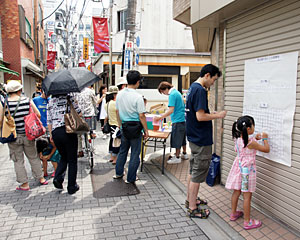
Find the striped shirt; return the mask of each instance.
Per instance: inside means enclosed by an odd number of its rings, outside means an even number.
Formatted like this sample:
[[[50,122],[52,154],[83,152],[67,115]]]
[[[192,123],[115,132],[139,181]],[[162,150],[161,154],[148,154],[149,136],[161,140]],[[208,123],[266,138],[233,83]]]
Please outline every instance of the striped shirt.
[[[29,114],[29,109],[30,103],[29,98],[25,97],[21,97],[21,100],[17,109],[17,111],[14,117],[15,122],[16,126],[16,132],[20,134],[24,134],[25,132],[25,126],[24,117]],[[18,105],[18,101],[8,101],[8,105],[10,113],[13,116],[15,110],[17,105]],[[8,114],[8,112],[6,108],[5,114]]]
[[[67,100],[67,96],[59,96],[57,97],[52,97],[49,102],[47,106],[47,122],[48,126],[50,123],[52,126],[52,131],[56,128],[60,127],[65,126],[64,117],[64,116],[66,112]],[[70,99],[76,111],[79,113],[81,112],[76,101],[74,101],[74,99],[72,95],[70,95]]]

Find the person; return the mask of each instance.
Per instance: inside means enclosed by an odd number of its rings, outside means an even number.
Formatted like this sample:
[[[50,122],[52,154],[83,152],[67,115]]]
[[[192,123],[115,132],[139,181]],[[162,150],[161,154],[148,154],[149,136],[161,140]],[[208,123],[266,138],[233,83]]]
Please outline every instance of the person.
[[[78,106],[77,101],[74,100],[74,96],[71,94],[67,94],[63,95],[53,95],[48,104],[47,109],[47,115],[48,127],[50,134],[50,141],[54,141],[55,146],[56,146],[61,157],[57,167],[53,181],[54,186],[59,189],[63,189],[63,185],[65,173],[68,166],[68,183],[67,190],[69,194],[73,194],[77,192],[80,188],[76,181],[77,177],[77,153],[78,147],[77,134],[73,133],[66,133],[65,123],[64,116],[66,112],[67,104],[67,99],[70,99],[76,111],[81,114],[81,111]]]
[[[248,137],[253,134],[255,130],[255,123],[253,117],[245,115],[241,117],[235,122],[233,123],[232,130],[232,136],[235,142],[235,150],[237,154],[227,179],[225,188],[234,190],[232,195],[231,202],[232,209],[231,211],[230,218],[231,222],[236,220],[244,215],[244,229],[247,230],[257,228],[261,226],[262,222],[254,219],[250,219],[250,214],[252,193],[255,191],[256,185],[256,151],[259,151],[267,153],[270,151],[270,147],[268,143],[268,135],[265,133],[259,133],[254,137]],[[241,191],[243,194],[244,201],[243,205],[244,213],[241,211],[237,211],[237,205]],[[264,145],[259,144],[256,140],[262,140]]]
[[[47,129],[47,105],[50,99],[51,98],[48,98],[43,90],[41,90],[41,95],[34,98],[33,99],[34,104],[35,104],[39,111],[41,115],[41,119],[40,119],[44,127]]]
[[[99,90],[99,93],[97,97],[98,97],[97,102],[97,106],[98,112],[97,117],[97,121],[100,121],[101,125],[102,130],[103,129],[104,123],[104,121],[107,115],[106,109],[105,111],[106,97],[107,87],[104,85],[102,85]],[[103,134],[103,139],[106,139],[106,134]]]
[[[53,165],[54,171],[51,175],[51,177],[54,177],[55,176],[55,172],[57,168],[57,165],[60,160],[61,157],[56,147],[53,142],[50,142],[50,139],[47,138],[43,136],[44,137],[41,137],[36,140],[36,144],[37,152],[41,161],[42,161],[43,167],[44,177],[47,177],[48,175],[47,169],[48,161],[51,161],[52,165]]]
[[[119,152],[120,148],[121,147],[113,147],[113,135],[115,131],[119,131],[119,126],[120,128],[117,118],[116,103],[116,99],[118,92],[118,88],[115,86],[111,86],[110,85],[109,90],[106,94],[107,94],[107,103],[105,108],[107,109],[107,117],[104,122],[108,121],[108,123],[111,129],[110,135],[109,148],[109,153],[111,154],[111,158],[109,161],[114,165],[116,164],[117,156]]]
[[[41,96],[42,92],[40,91],[42,90],[41,83],[36,83],[36,89],[32,96],[32,100],[33,99],[36,97]]]
[[[96,115],[95,109],[97,104],[97,99],[93,90],[93,86],[89,86],[89,87],[84,88],[80,93],[76,95],[77,97],[79,107],[81,110],[82,116],[85,118],[86,122],[92,124],[93,119]],[[79,157],[83,157],[84,155],[82,148],[82,135],[78,133],[78,146],[79,150],[78,155]],[[93,130],[90,130],[91,136],[95,137],[96,136],[93,132]]]
[[[175,148],[176,150],[175,154],[172,158],[167,161],[168,164],[176,164],[181,163],[181,158],[187,161],[188,157],[186,150],[186,140],[185,117],[185,106],[182,97],[181,93],[173,87],[171,83],[164,81],[159,84],[158,88],[159,94],[169,95],[168,105],[169,109],[165,113],[158,117],[154,117],[154,121],[159,121],[171,115],[172,126],[171,139],[171,148]],[[182,146],[183,152],[180,159],[180,150]]]
[[[141,130],[144,129],[144,138],[147,138],[149,136],[145,114],[144,115],[145,109],[144,102],[142,97],[136,90],[139,86],[141,78],[141,75],[138,71],[132,70],[128,72],[127,77],[128,87],[119,92],[117,96],[116,102],[117,116],[119,125],[122,126],[122,133],[120,151],[117,158],[116,167],[116,174],[113,178],[122,178],[124,175],[124,166],[126,162],[129,149],[131,148],[131,152],[126,183],[135,183],[137,170],[139,166],[140,162],[140,157],[142,134]]]
[[[40,117],[40,113],[32,101],[30,101],[28,97],[21,96],[23,85],[17,80],[10,80],[6,86],[6,92],[8,93],[8,97],[5,101],[12,115],[15,111],[14,117],[16,128],[17,137],[16,141],[8,143],[9,152],[10,158],[14,163],[14,167],[16,175],[16,179],[20,184],[15,190],[26,191],[30,190],[27,174],[24,162],[24,153],[29,161],[31,168],[33,176],[39,180],[40,185],[47,185],[48,181],[43,177],[43,173],[41,167],[40,161],[38,157],[35,145],[35,141],[28,140],[25,133],[25,126],[24,117],[29,114],[29,109],[31,105],[31,107],[38,117]],[[7,108],[5,111],[2,104],[0,104],[0,127],[2,127],[2,123],[4,114],[7,114]]]
[[[117,86],[119,90],[120,91],[127,87],[128,83],[125,77],[120,77],[119,80],[118,84],[117,85]]]
[[[212,155],[212,146],[213,142],[212,135],[212,120],[226,117],[226,111],[210,113],[208,106],[208,97],[207,89],[213,85],[221,75],[219,68],[211,64],[207,64],[200,70],[200,76],[190,87],[187,94],[186,111],[186,131],[187,137],[191,151],[190,164],[190,170],[188,178],[187,191],[187,198],[185,206],[188,208],[187,215],[192,218],[207,218],[210,213],[208,209],[200,209],[198,205],[207,205],[207,201],[197,197],[199,191],[200,183],[204,182],[208,173]]]

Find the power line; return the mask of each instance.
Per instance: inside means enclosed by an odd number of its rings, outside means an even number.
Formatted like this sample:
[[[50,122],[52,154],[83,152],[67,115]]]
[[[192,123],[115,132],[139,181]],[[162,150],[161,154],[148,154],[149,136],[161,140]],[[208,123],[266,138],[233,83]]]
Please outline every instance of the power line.
[[[45,20],[53,15],[62,4],[63,4],[64,0],[62,0],[62,1],[52,13],[43,19],[41,20],[39,24],[43,22]]]

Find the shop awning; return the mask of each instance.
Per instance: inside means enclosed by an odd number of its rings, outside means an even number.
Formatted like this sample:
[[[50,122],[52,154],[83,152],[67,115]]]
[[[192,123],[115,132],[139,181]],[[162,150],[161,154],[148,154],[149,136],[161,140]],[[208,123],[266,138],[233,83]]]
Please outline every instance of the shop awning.
[[[25,74],[27,74],[31,73],[41,78],[41,79],[45,78],[43,76],[43,72],[38,65],[37,65],[30,60],[26,58],[21,58],[21,66],[25,68],[31,72],[25,72]]]
[[[14,75],[19,76],[19,73],[8,68],[1,64],[0,65],[0,71],[3,72]]]

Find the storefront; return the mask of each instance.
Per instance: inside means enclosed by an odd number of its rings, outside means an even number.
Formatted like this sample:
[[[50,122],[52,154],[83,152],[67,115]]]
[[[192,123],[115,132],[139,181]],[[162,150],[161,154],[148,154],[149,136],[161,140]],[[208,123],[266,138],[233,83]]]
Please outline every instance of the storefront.
[[[228,112],[226,118],[219,123],[223,133],[218,140],[219,153],[222,157],[221,172],[222,172],[221,183],[225,183],[236,154],[231,132],[233,122],[245,112],[245,102],[250,91],[257,89],[266,99],[277,90],[271,85],[279,76],[274,76],[274,72],[279,73],[281,78],[279,88],[284,89],[286,85],[290,90],[296,92],[285,99],[278,91],[278,98],[282,101],[289,101],[295,103],[291,119],[291,129],[289,133],[286,128],[280,129],[279,125],[274,124],[273,130],[286,135],[282,138],[284,147],[282,151],[289,152],[291,157],[282,159],[282,162],[288,162],[288,164],[279,163],[272,158],[257,156],[257,189],[253,196],[253,202],[256,207],[279,219],[286,224],[298,231],[300,230],[300,109],[300,63],[299,59],[300,53],[300,1],[294,0],[277,1],[279,0],[261,1],[242,1],[236,0],[210,10],[203,14],[210,1],[202,1],[202,16],[199,12],[197,20],[194,12],[193,21],[193,37],[201,41],[201,36],[197,36],[196,28],[217,33],[211,38],[213,43],[212,62],[219,65],[223,72],[223,78],[219,83],[221,87],[218,92],[220,96],[218,110],[224,107]],[[270,84],[265,92],[258,88],[247,89],[249,73],[247,71],[249,62],[269,61],[274,66],[271,61],[281,59],[283,64],[276,68],[266,68],[264,72],[260,70],[262,76],[261,83]],[[285,77],[284,72],[293,71],[295,78],[295,87],[290,87],[288,77]],[[291,71],[289,65],[284,65],[285,60],[291,55],[297,56],[289,62],[296,67]],[[277,115],[273,118],[268,120],[268,125],[277,122]],[[257,107],[261,108],[265,107],[268,113],[267,106],[258,100]],[[199,46],[196,42],[195,48],[203,51],[203,40]],[[289,120],[283,116],[283,124]],[[265,119],[262,113],[261,119]],[[273,148],[274,153],[278,150]],[[193,4],[197,1],[192,1],[192,8]],[[283,114],[278,112],[278,116]]]

